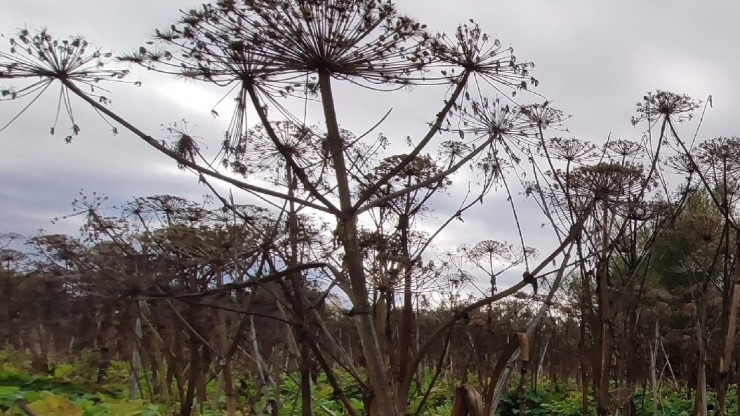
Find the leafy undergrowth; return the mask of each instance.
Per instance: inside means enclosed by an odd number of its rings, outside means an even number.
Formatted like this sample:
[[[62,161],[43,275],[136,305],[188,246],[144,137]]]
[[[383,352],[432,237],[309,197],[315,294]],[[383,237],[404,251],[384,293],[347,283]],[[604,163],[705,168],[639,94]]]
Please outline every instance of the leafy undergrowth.
[[[148,416],[177,414],[178,403],[152,403],[143,399],[128,400],[128,366],[121,362],[111,362],[102,378],[95,358],[86,352],[71,364],[55,363],[46,369],[54,375],[39,375],[39,369],[34,369],[30,355],[7,350],[0,350],[0,415],[25,415],[17,403],[20,398],[36,415],[103,416]],[[297,374],[284,374],[269,388],[259,389],[249,377],[240,378],[240,389],[237,406],[241,415],[261,413],[270,414],[269,407],[277,405],[277,415],[282,416],[299,416],[300,412],[299,378]],[[532,416],[581,416],[583,399],[578,385],[572,380],[568,382],[541,381],[536,390],[529,389],[526,396],[526,414]],[[423,388],[412,390],[409,413],[424,416],[448,416],[453,403],[451,397],[457,385],[457,380],[441,377],[428,393],[426,399],[422,400],[431,378],[431,373],[425,377]],[[319,374],[312,384],[312,395],[315,415],[332,416],[348,415],[324,374]],[[658,414],[686,416],[693,414],[693,400],[684,393],[663,388],[657,398]],[[359,415],[363,413],[363,400],[362,391],[347,372],[338,371],[336,375],[342,390]],[[653,416],[653,392],[644,392],[638,387],[633,400],[636,416]],[[519,415],[519,402],[516,391],[512,389],[501,401],[496,416]],[[193,416],[223,415],[223,401],[211,411],[211,405],[197,404],[193,410]],[[735,386],[728,393],[725,414],[738,414]],[[209,400],[215,395],[215,380],[211,380],[207,386]],[[593,398],[589,393],[587,414],[595,414]],[[711,412],[714,406],[714,397],[710,394],[708,406]],[[514,376],[511,386],[519,384]]]
[[[574,383],[563,383],[543,382],[536,391],[528,390],[526,397],[526,415],[531,416],[582,416],[583,398],[582,393]],[[661,390],[657,398],[657,415],[683,416],[693,415],[693,397],[687,397],[685,392],[679,392],[666,388]],[[633,401],[636,416],[653,416],[653,395],[651,391],[643,392],[643,388],[637,387]],[[519,402],[516,390],[512,390],[503,398],[496,414],[500,416],[519,415]],[[738,414],[736,387],[732,386],[727,396],[724,414]],[[587,397],[589,403],[587,414],[597,414],[592,394]],[[714,395],[709,394],[707,407],[710,414],[714,412]]]
[[[125,387],[85,385],[53,377],[32,376],[26,373],[1,369],[0,374],[0,415],[25,415],[15,401],[19,398],[24,399],[30,409],[37,415],[102,416],[106,415],[123,416],[149,416],[173,414],[164,404],[151,404],[141,399],[127,400]],[[575,384],[543,382],[536,391],[528,391],[526,401],[526,414],[530,416],[578,416],[582,414],[582,396]],[[333,390],[322,374],[313,385],[314,415],[343,415],[347,413],[335,396]],[[434,387],[418,414],[427,416],[445,416],[450,414],[453,383],[449,381]],[[687,416],[692,414],[693,401],[683,394],[669,390],[663,390],[658,398],[658,414]],[[281,384],[279,395],[281,404],[278,409],[279,416],[294,416],[300,414],[300,398],[297,380],[287,375]],[[496,416],[519,415],[519,403],[515,389],[510,391],[502,400]],[[634,401],[637,416],[653,415],[651,392],[644,393],[638,388]],[[349,389],[344,392],[360,415],[363,405],[360,391]],[[737,408],[734,387],[728,396],[727,414],[735,414]],[[196,406],[193,415],[223,415],[223,410],[211,411],[208,407]],[[420,396],[411,400],[410,410],[414,412],[421,402]],[[588,414],[595,414],[592,396],[588,396],[589,405]],[[261,399],[255,403],[255,408],[263,410],[266,403]],[[349,385],[350,381],[345,374],[340,374],[340,382]],[[713,410],[713,400],[710,396],[708,409]]]
[[[129,400],[125,399],[123,390],[116,390],[109,387],[95,388],[49,377],[32,376],[26,373],[4,370],[0,370],[0,414],[7,415],[25,415],[19,407],[16,401],[21,398],[35,414],[40,415],[99,416],[106,415],[132,415],[152,416],[161,414],[159,406],[145,403],[142,399]]]
[[[0,415],[26,415],[19,406],[18,401],[22,401],[37,415],[101,416],[106,415],[125,416],[151,416],[163,414],[160,406],[148,403],[141,399],[128,400],[127,378],[128,368],[126,364],[118,362],[111,363],[105,375],[106,383],[97,383],[99,369],[91,352],[85,352],[72,363],[44,363],[45,370],[52,375],[43,375],[38,363],[34,364],[32,355],[7,348],[0,351]]]

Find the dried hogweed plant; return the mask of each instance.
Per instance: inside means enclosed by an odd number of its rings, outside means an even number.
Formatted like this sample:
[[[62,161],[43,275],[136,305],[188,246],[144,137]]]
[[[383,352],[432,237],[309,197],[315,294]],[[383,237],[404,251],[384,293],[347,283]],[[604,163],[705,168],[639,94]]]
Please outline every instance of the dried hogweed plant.
[[[56,81],[61,81],[61,87],[58,95],[56,115],[50,130],[51,134],[55,134],[57,123],[62,112],[66,114],[71,123],[71,134],[64,139],[69,143],[81,130],[76,122],[71,103],[69,85],[75,83],[90,90],[90,96],[102,105],[109,104],[109,98],[105,94],[110,92],[99,84],[110,81],[123,82],[129,70],[110,69],[106,68],[112,53],[105,53],[95,48],[81,37],[71,37],[67,39],[55,39],[44,29],[33,35],[24,28],[8,38],[10,47],[8,52],[0,52],[0,80],[19,81],[23,84],[0,87],[0,101],[28,99],[29,100],[15,116],[0,128],[1,132],[16,120]]]

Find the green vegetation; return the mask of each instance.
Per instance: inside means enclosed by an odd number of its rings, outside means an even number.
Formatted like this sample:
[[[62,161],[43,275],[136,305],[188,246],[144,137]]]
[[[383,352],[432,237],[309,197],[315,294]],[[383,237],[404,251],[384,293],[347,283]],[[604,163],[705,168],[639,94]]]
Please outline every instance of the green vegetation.
[[[75,415],[80,416],[127,415],[131,416],[138,415],[146,416],[174,414],[173,408],[165,403],[154,403],[142,398],[128,399],[128,364],[121,362],[112,362],[111,367],[116,371],[109,371],[102,383],[96,383],[97,374],[89,370],[96,368],[96,363],[82,358],[70,364],[57,362],[53,375],[31,375],[31,354],[18,352],[7,348],[0,352],[0,415],[24,415],[16,401],[22,398],[37,415]],[[270,392],[270,397],[278,397],[282,405],[277,408],[277,415],[290,416],[300,413],[300,395],[296,374],[285,374],[278,392]],[[312,389],[316,414],[343,414],[344,408],[337,401],[325,375],[319,375]],[[346,373],[339,372],[341,382],[358,412],[363,408],[362,391],[351,388],[351,380]],[[242,387],[247,394],[238,399],[239,407],[248,407],[246,398],[255,395],[256,384],[245,380]],[[445,402],[447,396],[433,396],[434,401],[442,400],[438,406],[428,406],[424,408],[435,414],[444,414],[445,409],[449,412],[449,403]],[[201,406],[193,410],[195,415],[219,415],[223,412],[218,405],[214,411],[208,406]],[[269,402],[262,397],[252,405],[262,411],[269,410]],[[208,384],[209,397],[212,401],[217,381],[212,379]],[[242,414],[251,414],[245,410]],[[89,357],[90,353],[82,355]]]
[[[142,399],[126,400],[127,395],[121,383],[102,386],[96,386],[69,381],[66,377],[32,376],[27,373],[3,369],[0,373],[0,409],[3,415],[22,415],[16,400],[21,399],[27,403],[29,408],[39,415],[76,415],[81,416],[124,415],[136,415],[151,416],[165,413],[161,405],[147,403]]]
[[[79,359],[73,364],[58,363],[53,376],[30,375],[30,354],[19,353],[7,348],[0,353],[0,415],[25,415],[16,402],[22,398],[36,415],[95,416],[150,416],[176,414],[166,403],[153,403],[142,398],[128,399],[127,382],[128,365],[114,361],[111,366],[117,370],[110,372],[102,384],[97,384],[83,368],[95,366],[89,362]],[[582,412],[582,395],[574,380],[566,382],[540,381],[536,390],[528,389],[526,396],[526,416],[580,416]],[[280,390],[276,392],[282,404],[273,413],[264,397],[253,404],[265,414],[276,414],[280,416],[294,416],[300,414],[300,384],[296,374],[284,374]],[[457,384],[455,379],[446,378],[436,384],[419,414],[429,416],[448,416],[452,409],[452,394]],[[342,404],[337,401],[331,386],[322,373],[312,385],[313,414],[329,416],[347,414]],[[663,388],[658,397],[658,415],[687,416],[692,414],[693,401],[685,393]],[[518,381],[516,376],[511,380],[511,387],[496,412],[497,416],[518,415],[520,406],[515,385]],[[638,388],[633,399],[637,416],[653,416],[652,393]],[[352,388],[352,379],[346,372],[338,371],[341,385],[348,388],[345,392],[358,412],[363,410],[362,391]],[[195,408],[194,415],[220,415],[225,412],[217,405],[215,410],[206,405]],[[732,386],[724,414],[736,414],[735,386]],[[239,415],[254,414],[247,409],[248,394],[238,399]],[[209,382],[210,403],[216,388],[216,380]],[[247,381],[242,387],[254,394],[255,384]],[[589,415],[595,412],[593,396],[589,394]],[[412,400],[410,408],[415,410],[422,398],[418,396]],[[714,406],[714,398],[710,397],[708,404],[710,411]],[[425,383],[429,382],[432,374],[426,374]]]

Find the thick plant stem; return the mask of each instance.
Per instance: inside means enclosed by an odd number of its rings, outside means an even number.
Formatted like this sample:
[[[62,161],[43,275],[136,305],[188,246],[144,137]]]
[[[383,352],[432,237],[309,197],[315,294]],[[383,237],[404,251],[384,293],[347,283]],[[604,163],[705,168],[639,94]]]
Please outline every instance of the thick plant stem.
[[[697,306],[698,312],[695,324],[695,328],[698,345],[697,378],[696,383],[696,391],[694,405],[694,414],[697,416],[707,416],[707,387],[706,370],[707,348],[706,323],[707,317],[704,295],[702,292],[697,301]]]
[[[408,228],[409,224],[408,217],[405,213],[399,218],[399,226],[401,234],[403,257],[404,291],[401,331],[400,336],[399,356],[398,360],[399,368],[399,382],[403,381],[409,371],[408,367],[409,354],[411,349],[411,342],[413,335],[413,322],[412,289],[412,262],[408,250]],[[401,401],[406,399],[400,396]]]
[[[738,321],[737,318],[740,301],[740,268],[734,266],[732,277],[732,284],[730,290],[730,299],[728,307],[726,331],[724,337],[724,346],[722,355],[720,359],[718,371],[717,394],[715,413],[717,415],[722,415],[728,389],[729,385],[729,373],[733,359]],[[740,251],[740,245],[736,249],[736,259]]]
[[[490,383],[485,393],[484,415],[494,415],[506,389],[511,371],[515,361],[520,357],[522,350],[519,344],[512,345],[515,349],[509,353],[507,348],[493,372]],[[536,329],[549,309],[552,300],[559,287],[566,272],[566,265],[568,264],[573,246],[571,245],[567,250],[561,262],[561,266],[553,283],[538,312],[529,324],[525,332],[526,337],[532,337]]]
[[[658,416],[658,406],[659,388],[657,380],[657,357],[659,337],[659,320],[656,319],[655,328],[654,345],[649,345],[650,351],[650,360],[651,382],[652,387],[653,391],[652,400],[653,416]]]
[[[327,143],[336,179],[341,215],[337,216],[337,234],[344,250],[344,268],[350,280],[356,327],[366,363],[368,383],[372,390],[370,394],[372,398],[369,412],[371,416],[398,416],[397,400],[395,400],[392,379],[384,364],[375,326],[370,311],[362,254],[359,247],[357,218],[352,209],[350,186],[344,156],[344,142],[340,134],[331,86],[331,73],[327,70],[319,70],[319,85],[327,131]]]
[[[609,291],[609,260],[607,255],[599,259],[597,266],[597,297],[599,305],[598,323],[600,324],[599,345],[599,350],[594,352],[599,355],[597,356],[595,362],[596,367],[594,372],[595,382],[595,394],[597,401],[597,414],[601,416],[607,414],[609,407],[609,384],[611,373],[611,364],[613,341],[610,300]],[[608,214],[608,210],[605,206],[603,211],[602,242],[606,243],[609,239]],[[602,248],[606,254],[606,247]]]

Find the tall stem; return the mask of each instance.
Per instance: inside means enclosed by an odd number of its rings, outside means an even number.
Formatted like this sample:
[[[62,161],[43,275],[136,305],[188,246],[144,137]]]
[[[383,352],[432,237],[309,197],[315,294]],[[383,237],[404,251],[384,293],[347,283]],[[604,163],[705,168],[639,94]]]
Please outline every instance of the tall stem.
[[[607,413],[609,401],[609,381],[611,373],[612,334],[611,317],[611,311],[609,293],[609,268],[608,245],[609,238],[608,213],[608,209],[605,205],[603,208],[602,241],[602,251],[597,268],[597,288],[598,294],[600,334],[599,340],[600,346],[598,365],[600,371],[598,380],[596,385],[598,390],[595,393],[597,397],[597,413],[600,415]]]
[[[353,213],[349,180],[344,155],[344,143],[340,134],[331,85],[331,73],[323,68],[319,73],[319,87],[327,130],[327,144],[334,170],[338,193],[340,214],[336,218],[338,223],[336,233],[340,240],[344,251],[344,268],[350,280],[354,305],[355,322],[366,363],[366,369],[373,399],[369,411],[374,416],[398,416],[397,402],[394,397],[394,390],[392,380],[385,366],[370,309],[363,262],[358,239],[357,214]]]

